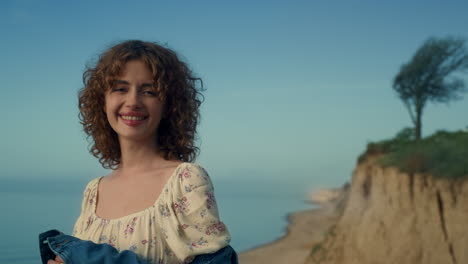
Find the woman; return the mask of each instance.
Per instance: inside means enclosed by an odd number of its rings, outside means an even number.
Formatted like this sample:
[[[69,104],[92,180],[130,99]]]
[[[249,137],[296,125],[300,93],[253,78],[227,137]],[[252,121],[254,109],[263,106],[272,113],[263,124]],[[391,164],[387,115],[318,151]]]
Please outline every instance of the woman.
[[[199,256],[219,252],[229,245],[230,235],[225,225],[220,221],[211,180],[207,173],[201,166],[192,163],[199,150],[194,144],[202,96],[196,84],[202,80],[194,77],[186,64],[171,50],[154,43],[135,40],[123,42],[112,47],[101,55],[95,67],[90,68],[84,72],[84,86],[79,95],[80,119],[86,133],[93,140],[90,152],[98,158],[103,167],[114,170],[109,175],[92,180],[85,188],[80,216],[75,225],[73,236],[81,240],[88,240],[98,244],[105,243],[115,248],[115,252],[134,252],[137,259],[152,263],[189,263]],[[47,263],[60,263],[60,256]]]

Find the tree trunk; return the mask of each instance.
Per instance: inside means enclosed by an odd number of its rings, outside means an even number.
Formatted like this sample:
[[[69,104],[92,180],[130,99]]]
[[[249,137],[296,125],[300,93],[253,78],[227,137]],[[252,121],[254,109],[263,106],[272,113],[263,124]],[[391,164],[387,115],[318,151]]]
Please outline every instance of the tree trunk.
[[[416,141],[417,141],[421,140],[422,124],[421,119],[422,121],[422,107],[418,107],[418,109],[416,111],[416,115],[415,132],[415,137]]]

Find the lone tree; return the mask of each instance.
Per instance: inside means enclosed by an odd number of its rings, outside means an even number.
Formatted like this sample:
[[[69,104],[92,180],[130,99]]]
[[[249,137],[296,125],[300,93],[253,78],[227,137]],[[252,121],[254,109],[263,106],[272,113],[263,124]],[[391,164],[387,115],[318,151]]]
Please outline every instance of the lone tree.
[[[404,103],[407,108],[414,126],[415,136],[415,140],[420,140],[422,126],[421,122],[423,110],[428,101],[442,103],[449,103],[451,100],[460,99],[463,91],[465,91],[465,84],[463,79],[455,73],[463,73],[468,71],[468,53],[465,46],[465,40],[451,37],[443,38],[439,38],[431,37],[416,51],[410,62],[402,65],[400,71],[394,79],[393,84],[393,88]]]

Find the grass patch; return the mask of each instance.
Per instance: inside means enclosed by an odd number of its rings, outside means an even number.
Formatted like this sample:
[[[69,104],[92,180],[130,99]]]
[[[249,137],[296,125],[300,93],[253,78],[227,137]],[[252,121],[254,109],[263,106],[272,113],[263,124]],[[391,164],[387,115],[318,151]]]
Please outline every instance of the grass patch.
[[[468,132],[462,131],[453,132],[439,131],[419,141],[414,141],[413,136],[412,129],[406,128],[401,131],[392,139],[369,143],[365,153],[360,156],[358,161],[361,162],[368,156],[373,155],[381,155],[377,162],[384,167],[392,166],[397,167],[401,170],[410,173],[426,173],[439,178],[457,179],[468,178]]]

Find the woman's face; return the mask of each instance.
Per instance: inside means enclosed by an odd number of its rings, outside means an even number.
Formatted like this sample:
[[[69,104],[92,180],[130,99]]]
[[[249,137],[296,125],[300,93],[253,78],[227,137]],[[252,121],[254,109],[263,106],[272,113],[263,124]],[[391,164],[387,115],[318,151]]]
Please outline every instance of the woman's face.
[[[144,62],[138,60],[134,60],[126,63],[120,75],[117,79],[114,86],[107,90],[105,94],[105,110],[109,124],[117,134],[120,140],[148,141],[148,143],[155,143],[157,130],[163,113],[163,104],[160,100],[153,83],[153,77],[149,69]]]

